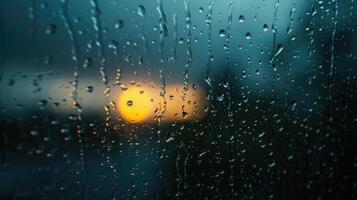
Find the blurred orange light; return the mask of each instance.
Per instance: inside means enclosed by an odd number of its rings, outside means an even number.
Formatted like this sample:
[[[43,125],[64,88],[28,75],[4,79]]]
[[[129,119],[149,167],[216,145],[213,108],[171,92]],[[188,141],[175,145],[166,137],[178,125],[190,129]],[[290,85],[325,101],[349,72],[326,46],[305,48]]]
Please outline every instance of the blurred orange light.
[[[129,87],[126,91],[122,91],[119,95],[118,104],[118,111],[120,116],[128,123],[152,123],[160,119],[161,122],[187,121],[191,121],[195,119],[201,119],[205,114],[203,111],[207,103],[204,97],[204,95],[202,88],[190,89],[184,92],[182,85],[173,85],[165,88],[165,96],[160,96],[161,89],[157,88],[138,86]]]

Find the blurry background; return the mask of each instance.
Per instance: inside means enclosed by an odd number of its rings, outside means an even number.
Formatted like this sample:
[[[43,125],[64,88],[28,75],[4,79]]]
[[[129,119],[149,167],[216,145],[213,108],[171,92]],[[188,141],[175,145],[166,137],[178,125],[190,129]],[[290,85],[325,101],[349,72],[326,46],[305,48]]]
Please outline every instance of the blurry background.
[[[0,4],[0,69],[1,73],[0,92],[0,199],[252,199],[355,199],[357,186],[355,170],[357,165],[356,148],[356,103],[357,3],[353,0],[312,0],[308,1],[288,0],[150,0],[31,0],[25,1],[3,0]],[[154,87],[163,92],[172,85],[181,85],[182,92],[200,90],[209,104],[198,113],[203,116],[183,122],[173,120],[167,123],[152,123],[130,124],[119,116],[116,108],[118,95],[137,85]]]

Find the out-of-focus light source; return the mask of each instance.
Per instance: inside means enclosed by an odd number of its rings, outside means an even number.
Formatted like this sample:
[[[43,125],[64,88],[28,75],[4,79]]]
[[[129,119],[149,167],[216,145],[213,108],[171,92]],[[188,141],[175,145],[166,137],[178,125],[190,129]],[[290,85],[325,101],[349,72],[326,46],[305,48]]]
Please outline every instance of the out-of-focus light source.
[[[125,121],[134,122],[141,122],[147,120],[152,114],[153,109],[154,109],[152,100],[153,96],[152,91],[147,88],[132,87],[127,90],[120,95],[119,100],[118,108],[121,116]]]
[[[153,123],[159,120],[162,122],[173,122],[177,121],[179,122],[197,120],[202,119],[206,114],[203,107],[207,106],[207,103],[203,89],[199,87],[193,89],[191,88],[184,92],[184,86],[180,85],[172,85],[170,86],[166,86],[165,91],[165,95],[160,95],[162,92],[161,88],[157,88],[142,86],[133,86],[124,91],[119,94],[118,104],[118,110],[120,117],[129,123]]]

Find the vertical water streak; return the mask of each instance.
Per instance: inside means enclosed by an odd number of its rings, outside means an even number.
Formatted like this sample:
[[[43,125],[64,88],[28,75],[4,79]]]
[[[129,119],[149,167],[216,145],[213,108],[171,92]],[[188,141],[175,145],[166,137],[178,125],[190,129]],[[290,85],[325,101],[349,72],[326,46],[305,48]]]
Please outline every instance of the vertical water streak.
[[[175,158],[175,164],[176,178],[177,182],[176,187],[177,192],[180,193],[180,190],[182,185],[183,177],[182,178],[180,167],[180,163],[181,157],[179,152],[177,152],[177,154]]]
[[[145,33],[141,33],[139,37],[140,37],[143,43],[143,47],[145,55],[146,61],[144,61],[144,66],[146,66],[145,69],[146,69],[146,73],[149,74],[151,73],[151,61],[149,45],[146,34]],[[148,81],[150,81],[150,76],[148,76]]]
[[[160,123],[162,117],[166,110],[166,101],[165,97],[166,93],[166,80],[165,75],[166,71],[164,65],[164,41],[167,35],[167,22],[166,15],[163,9],[163,7],[162,0],[157,0],[157,11],[159,15],[159,32],[160,36],[159,41],[159,45],[160,63],[161,69],[159,70],[160,74],[161,88],[160,96],[162,97],[163,101],[163,105],[161,105],[159,116],[157,118],[158,122]]]
[[[104,135],[102,139],[104,140],[104,147],[106,150],[106,156],[105,161],[108,166],[115,165],[110,156],[111,154],[111,133],[110,128],[111,124],[111,117],[110,108],[108,100],[110,99],[110,91],[109,80],[106,74],[106,69],[104,65],[106,57],[105,56],[104,46],[102,33],[103,33],[101,17],[101,10],[97,0],[90,0],[91,10],[92,17],[91,18],[95,36],[96,38],[96,44],[98,48],[99,46],[98,52],[98,56],[101,66],[99,70],[100,76],[105,87],[104,92],[104,96],[105,100],[104,107],[105,114]],[[115,178],[115,169],[116,168],[112,167],[113,179]],[[112,196],[114,193],[112,190]]]
[[[231,27],[233,15],[233,12],[234,0],[230,0],[229,3],[229,14],[230,12],[228,19],[226,31],[225,46],[226,54],[226,58],[225,62],[226,68],[229,68],[230,66],[230,45],[231,31]]]
[[[292,0],[292,7],[289,14],[289,23],[287,31],[288,39],[287,45],[288,57],[289,60],[290,45],[290,42],[292,38],[292,34],[294,27],[295,19],[294,21],[294,16],[296,9],[296,0]],[[290,73],[291,61],[290,63],[288,59],[287,70],[286,68],[288,77]]]
[[[174,0],[175,8],[174,7],[174,12],[172,17],[173,27],[173,44],[172,55],[173,61],[176,61],[177,57],[177,0]]]
[[[184,100],[186,95],[189,88],[189,71],[191,67],[192,63],[192,42],[191,44],[192,36],[192,21],[190,7],[190,0],[184,0],[185,10],[186,15],[185,18],[185,29],[187,33],[187,37],[186,44],[187,49],[186,50],[187,60],[185,64],[184,77],[184,82],[183,95],[182,99]]]
[[[36,41],[37,33],[37,7],[36,9],[37,4],[37,0],[30,0],[30,4],[28,8],[29,16],[29,18],[31,22],[31,26],[33,37],[35,42],[38,42]]]
[[[81,121],[83,117],[82,112],[82,108],[80,104],[79,103],[79,74],[78,67],[76,66],[74,67],[74,71],[73,73],[74,79],[72,82],[72,98],[73,108],[75,109],[76,113],[76,133],[78,142],[80,145],[80,156],[79,160],[80,164],[80,174],[81,178],[80,182],[81,184],[82,190],[81,194],[83,199],[87,199],[86,175],[85,162],[84,155],[85,157],[84,148],[84,138],[83,133],[84,133],[82,129]]]
[[[274,8],[273,23],[272,23],[273,39],[273,51],[277,50],[276,49],[276,45],[277,33],[278,30],[277,29],[277,24],[278,18],[277,16],[278,12],[278,8],[280,4],[280,0],[277,0],[275,5]]]
[[[336,33],[337,26],[338,10],[338,0],[333,0],[333,11],[332,26],[333,24],[331,36],[330,59],[329,78],[329,87],[328,98],[330,106],[332,106],[332,93],[333,83],[333,79],[335,68],[335,45],[334,45]]]
[[[101,11],[97,0],[90,0],[92,17],[91,18],[93,25],[95,35],[97,42],[96,40],[96,45],[99,47],[98,54],[99,59],[102,64],[105,60],[105,52],[104,48],[102,32],[103,32],[102,27],[101,15]]]
[[[232,20],[233,16],[234,0],[230,0],[229,3],[229,13],[230,13],[228,18],[226,31],[225,46],[226,53],[225,68],[227,70],[225,83],[223,84],[227,98],[227,106],[228,120],[230,124],[229,126],[229,145],[229,159],[230,161],[233,157],[233,141],[230,141],[230,140],[233,136],[233,120],[234,122],[233,115],[232,106],[231,89],[230,87],[228,74],[230,66],[230,48],[231,28]],[[231,168],[230,172],[229,185],[232,185],[231,190],[231,198],[233,198],[234,194],[234,180],[233,165],[231,162],[229,166]]]
[[[3,23],[4,25],[3,18],[3,1],[1,1],[0,4],[0,109],[2,106],[2,94],[3,88],[4,70],[5,57],[4,46],[5,46],[4,43],[5,43],[3,39]]]
[[[215,0],[211,0],[211,1],[208,6],[208,11],[205,17],[205,21],[208,28],[207,37],[208,55],[207,65],[206,70],[205,82],[207,83],[208,87],[208,98],[209,102],[212,98],[213,92],[212,84],[211,71],[211,66],[213,58],[212,47],[212,17],[213,7],[215,3]]]
[[[271,66],[273,70],[273,74],[272,77],[273,77],[271,90],[271,94],[272,98],[274,98],[275,90],[276,83],[278,78],[277,77],[278,74],[277,69],[275,62],[275,60],[279,54],[283,51],[283,47],[280,43],[279,45],[276,44],[278,32],[278,9],[280,4],[280,0],[276,0],[276,2],[274,6],[274,10],[272,27],[273,37],[272,45],[273,53],[272,59],[270,61]],[[269,193],[273,194],[273,190],[274,180],[273,181],[274,174],[272,174],[276,171],[270,171],[273,170],[269,168],[267,172],[266,179]],[[276,158],[275,154],[270,154],[267,158],[267,160],[275,165],[276,159]],[[274,151],[272,147],[270,147],[270,151]],[[272,137],[270,140],[271,144],[272,142]]]
[[[287,63],[286,68],[285,87],[285,104],[288,108],[289,105],[288,100],[289,89],[290,69],[292,65],[292,60],[290,60],[290,56],[291,50],[290,52],[291,47],[291,43],[293,35],[292,34],[294,29],[294,25],[295,21],[294,16],[296,9],[296,0],[292,0],[292,8],[290,9],[289,16],[289,22],[287,30],[288,41],[287,42]]]
[[[353,17],[352,19],[353,15],[354,5],[354,0],[351,0],[350,12],[349,16],[350,14],[350,19],[352,22]]]
[[[147,40],[147,37],[145,33],[139,33],[139,38],[142,40],[144,53],[145,55],[145,60],[143,64],[145,65],[145,63],[148,68],[150,65],[150,61],[149,48],[149,44]]]
[[[87,193],[88,189],[86,183],[86,166],[85,159],[83,130],[82,129],[81,121],[83,117],[82,113],[82,109],[79,102],[79,77],[78,64],[79,66],[78,59],[78,47],[76,37],[74,33],[74,28],[72,24],[69,19],[69,15],[68,10],[69,5],[67,0],[61,0],[61,16],[69,38],[70,38],[72,44],[71,47],[71,58],[75,61],[75,65],[73,73],[74,79],[72,82],[72,96],[71,94],[72,99],[73,107],[76,113],[77,118],[76,121],[76,131],[78,143],[80,144],[80,173],[81,181],[80,181],[82,189],[82,199],[87,199]]]
[[[167,23],[166,15],[163,9],[162,0],[157,0],[157,11],[159,15],[159,32],[160,36],[159,41],[159,48],[160,60],[160,64],[163,65],[164,59],[164,46],[165,42],[164,40],[167,35],[167,27],[166,23]]]
[[[277,34],[278,28],[277,29],[278,13],[278,8],[280,4],[280,0],[277,0],[275,5],[274,7],[274,11],[272,27],[273,37],[273,42],[272,47],[273,45],[273,51],[274,53],[272,58],[270,62],[272,66],[274,72],[273,73],[272,88],[272,92],[274,92],[275,88],[276,81],[276,77],[277,73],[274,73],[277,69],[274,61],[277,55],[281,53],[282,49],[283,48],[277,48],[276,42],[277,38]],[[280,47],[282,47],[281,45]]]
[[[77,39],[75,33],[73,25],[69,19],[68,6],[68,0],[61,0],[61,15],[60,15],[62,19],[67,32],[68,36],[71,41],[72,45],[71,46],[71,54],[72,58],[74,61],[78,61],[78,56],[79,48],[77,43]]]
[[[102,138],[104,146],[106,150],[105,155],[105,162],[107,165],[112,171],[112,177],[111,198],[115,200],[116,192],[115,194],[117,180],[118,176],[117,175],[117,167],[116,163],[111,156],[112,148],[112,139],[113,135],[111,129],[112,124],[111,123],[111,114],[110,103],[109,103],[111,88],[110,89],[109,79],[106,72],[106,68],[104,66],[104,60],[101,61],[103,61],[99,71],[101,76],[102,82],[105,88],[104,91],[105,104],[104,105],[105,116],[104,123],[104,134]],[[118,69],[117,73],[120,73],[120,70]],[[119,80],[120,77],[115,77]]]
[[[309,25],[309,31],[308,36],[309,34],[310,41],[308,45],[308,49],[309,51],[308,56],[308,60],[307,75],[308,85],[311,85],[312,81],[312,76],[313,67],[312,67],[314,64],[313,59],[314,47],[314,37],[315,29],[314,31],[315,19],[316,11],[315,9],[314,2],[312,2],[311,11],[310,16],[311,14],[311,17]]]
[[[235,192],[234,187],[234,167],[233,162],[230,161],[235,159],[233,148],[236,146],[233,139],[235,135],[234,120],[234,112],[232,107],[233,103],[232,96],[232,88],[230,84],[229,83],[229,73],[228,75],[229,70],[228,69],[226,75],[225,79],[226,79],[223,85],[225,91],[225,95],[227,98],[227,107],[226,109],[227,113],[227,117],[229,125],[228,124],[229,138],[226,140],[229,141],[228,149],[229,147],[229,153],[228,153],[230,173],[229,178],[229,182],[228,184],[230,188],[231,186],[231,193],[232,197],[230,198],[233,198]]]

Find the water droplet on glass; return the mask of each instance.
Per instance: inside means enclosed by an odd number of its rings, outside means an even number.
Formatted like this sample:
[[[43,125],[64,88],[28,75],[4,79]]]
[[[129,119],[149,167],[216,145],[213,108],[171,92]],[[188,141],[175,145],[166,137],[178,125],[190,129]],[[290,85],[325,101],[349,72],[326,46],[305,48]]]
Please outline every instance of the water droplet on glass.
[[[94,87],[92,86],[87,86],[86,90],[88,93],[92,93],[94,91]]]
[[[128,88],[128,86],[124,84],[121,84],[119,85],[122,91],[126,91]]]
[[[219,36],[221,37],[225,37],[226,35],[226,31],[223,29],[222,28],[219,32]]]
[[[267,24],[264,24],[263,27],[263,31],[266,32],[270,29],[269,28]]]
[[[55,34],[57,30],[57,26],[54,24],[50,24],[46,29],[45,33],[49,35]]]
[[[144,17],[146,11],[144,6],[143,5],[139,5],[137,8],[137,14],[142,17]]]
[[[40,8],[43,9],[47,9],[48,8],[48,4],[45,2],[41,3],[40,4]]]
[[[130,101],[127,101],[127,106],[132,106],[133,105],[133,101],[132,100],[128,100]]]
[[[188,113],[184,111],[182,113],[182,117],[185,118],[188,116]]]
[[[296,108],[297,103],[298,102],[294,101],[292,102],[291,103],[291,109],[293,112]]]
[[[39,135],[39,131],[37,130],[31,130],[30,133],[30,135],[34,136],[38,136]]]
[[[46,56],[44,59],[44,64],[47,65],[51,64],[52,60],[52,57],[50,56]]]
[[[278,44],[277,49],[275,53],[271,59],[270,62],[271,64],[275,59],[284,49],[283,45],[282,44]]]
[[[116,29],[120,29],[123,28],[124,24],[125,23],[121,20],[117,20],[114,25],[115,30]]]
[[[269,164],[268,167],[271,168],[275,166],[276,164],[277,163],[273,162]]]
[[[241,23],[245,22],[245,17],[242,15],[240,15],[239,18],[239,22]]]
[[[245,37],[247,38],[245,39],[249,39],[248,40],[252,38],[252,37],[251,33],[247,32],[249,33],[246,33]]]
[[[84,68],[88,68],[92,66],[93,62],[94,61],[90,58],[86,58],[84,61],[83,66]]]
[[[202,7],[200,7],[199,10],[200,13],[203,13],[204,12],[204,8]]]
[[[221,102],[224,101],[225,97],[224,94],[222,94],[218,96],[217,99],[217,100]]]
[[[47,105],[48,103],[48,101],[46,100],[41,100],[38,102],[39,106],[43,107]]]

